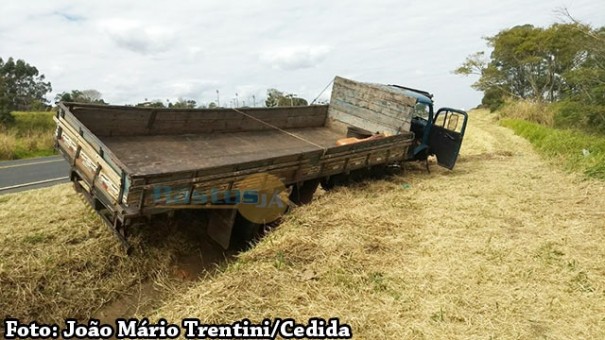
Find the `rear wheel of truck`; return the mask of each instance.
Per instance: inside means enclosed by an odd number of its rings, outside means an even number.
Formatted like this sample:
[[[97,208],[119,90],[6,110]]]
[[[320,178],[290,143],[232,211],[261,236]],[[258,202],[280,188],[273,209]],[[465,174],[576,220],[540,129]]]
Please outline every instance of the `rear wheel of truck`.
[[[244,250],[250,247],[250,246],[261,234],[263,230],[264,224],[256,223],[250,221],[243,216],[238,212],[235,219],[231,236],[230,244],[230,248],[236,250]]]
[[[349,176],[344,174],[339,174],[335,175],[323,178],[320,182],[321,186],[324,190],[328,191],[332,189],[337,186],[340,186],[348,184],[349,180]]]
[[[302,183],[298,185],[296,184],[292,187],[292,191],[289,196],[289,200],[293,203],[297,205],[302,205],[309,204],[312,200],[314,194],[316,190],[319,185],[320,181],[319,179],[312,179],[314,180],[309,180]]]
[[[384,178],[388,173],[388,167],[385,165],[375,165],[377,166],[372,166],[372,167],[370,171],[370,177],[376,179]]]

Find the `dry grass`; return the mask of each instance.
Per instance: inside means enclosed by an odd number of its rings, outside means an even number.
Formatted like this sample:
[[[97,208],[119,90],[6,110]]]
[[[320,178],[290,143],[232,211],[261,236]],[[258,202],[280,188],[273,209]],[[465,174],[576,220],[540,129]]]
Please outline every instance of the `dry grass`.
[[[604,222],[605,190],[602,182],[584,181],[548,167],[532,150],[528,142],[493,124],[485,113],[473,112],[461,161],[453,173],[433,167],[432,175],[413,170],[405,176],[351,188],[344,188],[322,196],[311,205],[296,210],[280,228],[251,250],[243,254],[222,273],[207,278],[175,299],[168,300],[155,314],[173,320],[193,315],[212,322],[228,322],[246,317],[258,320],[267,317],[293,317],[300,320],[313,316],[338,316],[353,327],[355,338],[366,339],[437,338],[605,338],[605,241]]]
[[[457,168],[452,173],[433,166],[431,175],[411,168],[405,176],[339,189],[319,196],[311,205],[295,210],[280,227],[223,269],[184,286],[168,275],[158,275],[155,282],[171,292],[154,306],[138,310],[139,315],[164,317],[176,323],[183,317],[198,317],[207,322],[231,322],[245,317],[257,320],[267,317],[292,317],[302,321],[310,316],[337,317],[352,326],[355,339],[450,338],[605,338],[605,183],[583,179],[552,168],[537,156],[528,142],[496,124],[486,112],[472,112],[468,133]],[[61,319],[66,315],[87,317],[107,299],[117,296],[137,282],[151,276],[152,268],[165,273],[172,258],[179,247],[186,253],[193,245],[177,237],[156,244],[145,257],[122,258],[112,237],[84,209],[67,186],[0,197],[0,309],[23,318]]]
[[[0,131],[0,160],[6,160],[15,159],[16,157],[17,142],[16,133],[13,131]]]
[[[502,117],[525,120],[548,126],[553,126],[555,118],[555,110],[546,103],[540,103],[529,101],[516,101],[508,100],[499,112]]]
[[[173,260],[183,254],[191,253],[196,240],[188,240],[190,235],[165,225],[161,221],[151,230],[141,231],[146,237],[137,234],[132,240],[137,250],[133,256],[127,258],[118,242],[95,214],[89,210],[70,186],[66,184],[49,188],[0,196],[0,317],[17,317],[27,321],[35,319],[42,322],[62,322],[66,317],[89,318],[99,312],[101,307],[112,301],[135,292],[151,280],[163,280],[163,276],[171,273]]]

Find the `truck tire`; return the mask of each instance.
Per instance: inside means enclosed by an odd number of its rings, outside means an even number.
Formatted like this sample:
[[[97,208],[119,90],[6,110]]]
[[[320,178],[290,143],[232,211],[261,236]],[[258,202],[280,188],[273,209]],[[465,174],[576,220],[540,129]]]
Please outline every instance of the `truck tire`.
[[[294,185],[291,193],[289,197],[290,201],[297,205],[302,205],[309,204],[312,200],[314,194],[319,184],[319,179],[314,179],[306,181],[299,185]]]
[[[324,190],[328,191],[332,189],[337,186],[341,186],[345,185],[349,183],[349,176],[344,174],[339,174],[335,175],[323,178],[320,182],[321,186]]]
[[[237,251],[242,250],[248,249],[251,245],[260,235],[263,229],[263,224],[255,223],[248,220],[238,212],[233,226],[230,243],[230,248]]]

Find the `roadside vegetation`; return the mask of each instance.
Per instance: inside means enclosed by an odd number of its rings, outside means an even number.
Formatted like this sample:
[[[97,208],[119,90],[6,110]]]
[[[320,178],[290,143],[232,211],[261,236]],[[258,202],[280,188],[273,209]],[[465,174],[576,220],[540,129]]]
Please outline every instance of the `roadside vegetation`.
[[[528,139],[545,156],[569,170],[581,172],[591,177],[605,179],[605,27],[595,28],[577,21],[563,9],[560,13],[565,18],[565,22],[557,23],[545,28],[528,25],[514,26],[486,39],[491,51],[489,55],[482,51],[471,55],[455,72],[459,74],[480,76],[473,87],[484,92],[481,106],[497,113],[502,120],[502,125],[512,128],[516,133]]]
[[[605,133],[605,27],[594,28],[576,21],[568,15],[568,22],[554,24],[545,28],[528,25],[522,25],[503,30],[494,36],[486,38],[491,51],[489,55],[482,51],[470,55],[462,65],[453,72],[467,76],[471,75],[480,76],[472,87],[483,92],[482,106],[496,112],[511,102],[528,102],[536,104],[535,108],[552,113],[550,117],[538,117],[537,123],[553,124],[557,127],[569,127],[583,129],[593,132]]]
[[[502,119],[501,124],[514,130],[516,134],[528,139],[540,153],[556,163],[571,171],[575,171],[583,173],[588,176],[605,180],[605,136],[599,135],[590,135],[578,130],[564,130],[551,128],[538,124],[519,119]]]
[[[516,134],[528,139],[541,154],[554,163],[570,171],[576,171],[591,177],[605,180],[605,134],[584,129],[570,127],[564,128],[569,125],[556,122],[561,118],[558,111],[551,106],[542,104],[524,101],[509,101],[496,113],[500,120],[500,124],[513,130]]]
[[[605,338],[605,278],[603,212],[594,208],[605,205],[605,183],[561,171],[542,160],[527,141],[497,124],[494,114],[473,110],[461,156],[453,172],[432,165],[429,175],[420,164],[410,164],[402,175],[320,193],[310,205],[294,209],[279,227],[250,249],[227,261],[210,261],[200,276],[182,257],[207,260],[214,255],[202,249],[204,240],[200,226],[186,219],[173,225],[161,220],[134,235],[135,251],[132,257],[125,257],[114,237],[94,214],[88,211],[69,185],[0,196],[0,310],[7,316],[42,322],[61,322],[66,317],[76,317],[85,323],[91,315],[111,323],[116,317],[163,318],[177,323],[184,317],[198,317],[204,322],[231,323],[245,317],[257,322],[266,317],[291,317],[302,323],[309,317],[337,318],[351,326],[355,339],[580,338]]]
[[[52,118],[54,112],[14,112],[12,115],[13,119],[13,123],[6,127],[0,126],[0,160],[9,160],[36,157],[53,155],[55,153],[53,136],[55,128],[55,124]]]

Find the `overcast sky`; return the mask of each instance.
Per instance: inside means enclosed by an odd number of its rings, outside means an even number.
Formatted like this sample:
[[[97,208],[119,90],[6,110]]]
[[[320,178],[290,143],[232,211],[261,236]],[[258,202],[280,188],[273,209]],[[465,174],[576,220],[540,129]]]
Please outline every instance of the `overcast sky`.
[[[52,82],[54,93],[76,89],[96,89],[112,104],[135,103],[148,99],[176,100],[179,96],[203,103],[216,100],[216,89],[220,90],[221,105],[228,105],[239,93],[239,102],[250,106],[254,94],[258,105],[267,88],[275,88],[313,100],[336,75],[369,82],[391,83],[428,90],[434,94],[437,105],[469,108],[480,103],[481,94],[469,88],[474,79],[464,78],[451,73],[470,53],[487,49],[482,37],[493,35],[502,29],[525,23],[546,26],[559,20],[556,9],[565,6],[578,19],[596,26],[605,26],[605,0],[469,1],[399,1],[377,0],[367,1],[317,0],[295,1],[161,1],[155,0],[139,1],[3,0],[0,6],[0,57],[20,58],[35,66]]]

